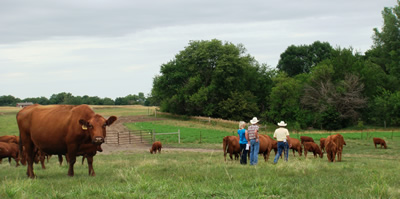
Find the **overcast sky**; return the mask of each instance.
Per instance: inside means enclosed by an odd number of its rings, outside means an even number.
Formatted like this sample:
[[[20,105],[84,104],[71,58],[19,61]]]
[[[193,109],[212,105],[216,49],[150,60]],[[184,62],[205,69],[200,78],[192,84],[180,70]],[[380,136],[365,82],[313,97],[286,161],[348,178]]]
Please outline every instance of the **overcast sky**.
[[[12,95],[19,98],[49,96],[62,92],[69,92],[76,97],[85,95],[112,98],[121,97],[142,92],[146,95],[150,93],[154,77],[159,74],[161,65],[170,61],[193,40],[208,40],[215,39],[244,45],[250,55],[254,56],[257,61],[275,67],[279,60],[279,56],[291,45],[309,45],[315,41],[328,42],[334,47],[353,48],[362,53],[371,48],[372,42],[373,28],[381,29],[383,22],[381,12],[384,7],[393,7],[397,4],[395,0],[291,0],[287,1],[273,0],[250,1],[222,0],[163,0],[153,1],[109,0],[0,0],[0,95]]]

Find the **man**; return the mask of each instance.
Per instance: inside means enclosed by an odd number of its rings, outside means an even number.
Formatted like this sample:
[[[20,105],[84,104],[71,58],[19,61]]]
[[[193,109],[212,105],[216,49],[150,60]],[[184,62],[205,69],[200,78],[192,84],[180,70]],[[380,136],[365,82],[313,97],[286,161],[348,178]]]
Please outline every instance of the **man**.
[[[288,161],[288,157],[289,151],[288,153],[289,148],[291,145],[289,142],[289,132],[285,127],[288,125],[283,121],[282,121],[277,124],[278,126],[278,127],[275,131],[273,137],[277,140],[277,144],[278,152],[275,157],[274,159],[274,163],[275,165],[278,161],[281,155],[283,149],[285,151],[285,155],[284,160],[287,161]]]
[[[248,142],[249,145],[250,143],[250,165],[256,165],[258,162],[259,144],[259,137],[258,132],[259,126],[256,124],[260,121],[256,118],[258,117],[253,117],[253,119],[249,121],[252,125],[249,126],[247,131],[246,138]]]

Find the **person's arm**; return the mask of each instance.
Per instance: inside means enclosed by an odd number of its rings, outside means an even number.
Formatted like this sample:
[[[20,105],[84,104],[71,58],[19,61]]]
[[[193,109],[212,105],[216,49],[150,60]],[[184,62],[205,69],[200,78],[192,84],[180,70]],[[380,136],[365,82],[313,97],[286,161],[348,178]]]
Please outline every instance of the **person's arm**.
[[[290,136],[288,134],[286,137],[289,147],[289,148],[293,146],[291,144],[290,141]]]
[[[245,137],[248,143],[250,143],[248,132],[246,129],[245,133]]]
[[[259,142],[259,137],[258,130],[259,129],[255,130],[256,142]]]

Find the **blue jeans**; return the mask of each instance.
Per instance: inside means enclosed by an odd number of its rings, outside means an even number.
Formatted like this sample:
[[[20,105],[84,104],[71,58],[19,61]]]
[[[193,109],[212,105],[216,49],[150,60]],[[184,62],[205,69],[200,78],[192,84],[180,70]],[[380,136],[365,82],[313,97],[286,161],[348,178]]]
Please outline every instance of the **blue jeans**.
[[[256,139],[251,139],[250,142],[250,165],[256,165],[258,162],[259,144],[259,142],[256,142]]]
[[[284,161],[288,161],[289,150],[289,146],[287,142],[279,142],[278,141],[277,146],[278,151],[274,159],[274,163],[276,164],[278,162],[279,158],[280,157],[283,150],[285,151]]]

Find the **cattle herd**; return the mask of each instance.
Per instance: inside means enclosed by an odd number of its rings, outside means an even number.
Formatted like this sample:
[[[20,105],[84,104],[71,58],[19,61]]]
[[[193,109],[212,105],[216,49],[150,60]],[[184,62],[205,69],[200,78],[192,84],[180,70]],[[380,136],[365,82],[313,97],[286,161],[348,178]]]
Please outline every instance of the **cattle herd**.
[[[293,156],[295,156],[295,152],[296,150],[301,157],[304,150],[304,157],[307,158],[307,153],[312,152],[315,158],[318,157],[323,158],[324,151],[327,155],[328,162],[342,161],[342,156],[343,146],[347,144],[341,134],[337,134],[335,135],[331,135],[326,138],[320,138],[320,143],[318,146],[315,142],[313,138],[306,136],[300,136],[300,140],[294,138],[290,138],[290,142],[291,146],[288,150],[293,149]],[[239,159],[241,153],[240,149],[239,140],[239,136],[227,136],[223,138],[223,145],[224,159],[226,162],[226,157],[229,152],[230,159],[233,160],[233,155],[235,159]],[[263,154],[265,162],[267,162],[271,151],[274,150],[276,156],[277,150],[277,141],[273,139],[267,135],[260,135],[260,145],[259,154]],[[386,149],[387,148],[386,144],[384,140],[380,138],[372,138],[376,149],[379,144]]]
[[[118,118],[112,115],[107,119],[96,113],[87,105],[50,105],[46,106],[36,105],[31,105],[20,110],[17,114],[17,122],[19,130],[19,136],[12,135],[0,136],[0,163],[3,158],[8,158],[9,164],[14,158],[17,167],[21,161],[21,165],[27,165],[27,176],[31,178],[36,178],[33,169],[33,163],[41,163],[43,170],[45,159],[52,155],[57,155],[61,166],[64,154],[69,166],[68,173],[69,176],[74,176],[74,166],[77,156],[83,156],[82,163],[87,158],[90,176],[95,176],[93,165],[93,158],[97,153],[102,151],[101,146],[106,136],[106,127],[114,123]],[[304,155],[307,159],[307,153],[312,152],[315,157],[323,158],[323,150],[327,155],[328,161],[335,163],[337,155],[337,161],[341,161],[343,148],[346,143],[341,134],[336,134],[320,139],[320,145],[318,146],[311,137],[301,136],[299,140],[294,138],[290,138],[291,148],[295,157],[295,150],[301,157],[304,149]],[[232,161],[234,155],[235,159],[239,159],[240,153],[239,136],[227,136],[223,138],[223,148],[225,162],[228,152]],[[270,153],[272,149],[277,153],[277,142],[268,135],[260,135],[260,143],[259,154],[263,155],[265,161],[268,161]],[[161,153],[162,146],[161,142],[154,142],[150,149],[150,153]],[[378,144],[386,149],[387,146],[384,140],[380,138],[372,138],[376,149]]]

